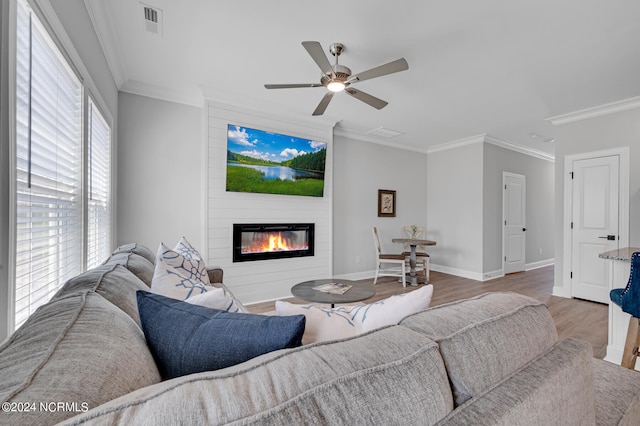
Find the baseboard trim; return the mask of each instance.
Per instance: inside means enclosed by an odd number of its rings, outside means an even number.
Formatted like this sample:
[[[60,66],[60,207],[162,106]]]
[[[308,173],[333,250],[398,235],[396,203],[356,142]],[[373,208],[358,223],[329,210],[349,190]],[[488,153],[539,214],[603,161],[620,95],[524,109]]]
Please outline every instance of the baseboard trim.
[[[570,294],[567,294],[568,292],[567,288],[562,286],[554,286],[552,291],[552,295],[555,296],[565,298],[571,298]]]
[[[483,277],[482,273],[475,272],[456,268],[451,268],[451,267],[434,264],[432,263],[430,266],[430,270],[433,271],[440,272],[461,277],[470,279],[478,281],[483,281]]]
[[[498,278],[503,277],[505,276],[503,268],[499,270],[484,273],[482,281],[486,281]]]
[[[552,258],[548,259],[535,262],[530,263],[525,265],[525,271],[528,271],[548,266],[555,265],[555,258]]]

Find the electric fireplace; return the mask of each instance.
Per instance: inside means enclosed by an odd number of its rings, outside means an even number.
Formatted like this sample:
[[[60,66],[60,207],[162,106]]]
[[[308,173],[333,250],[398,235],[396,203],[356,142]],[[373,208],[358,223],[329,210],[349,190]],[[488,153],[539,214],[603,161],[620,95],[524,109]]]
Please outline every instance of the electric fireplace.
[[[314,223],[298,223],[296,224],[233,224],[233,262],[239,262],[298,257],[314,256]]]

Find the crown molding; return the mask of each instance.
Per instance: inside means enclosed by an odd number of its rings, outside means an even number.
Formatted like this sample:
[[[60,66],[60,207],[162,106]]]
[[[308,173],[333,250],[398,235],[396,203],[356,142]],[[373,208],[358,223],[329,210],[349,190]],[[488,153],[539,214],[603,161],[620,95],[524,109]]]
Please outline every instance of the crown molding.
[[[432,147],[427,150],[428,154],[454,149],[478,143],[488,143],[507,149],[550,162],[555,162],[555,156],[551,154],[521,145],[499,139],[484,133],[460,139],[437,145]]]
[[[204,103],[204,98],[199,89],[196,89],[190,94],[180,90],[176,90],[135,80],[128,80],[121,86],[120,91],[137,95],[149,97],[170,102],[184,104],[189,106],[202,107]]]
[[[640,107],[640,97],[633,97],[630,98],[610,103],[590,108],[580,110],[573,112],[547,118],[546,120],[555,125],[561,125],[615,113],[633,109]]]
[[[378,138],[368,135],[354,132],[337,126],[334,130],[334,136],[338,136],[342,137],[385,146],[393,148],[398,149],[426,154],[427,150],[423,148],[414,147],[388,141],[382,140]]]
[[[269,112],[269,109],[257,109],[236,104],[223,102],[216,100],[204,98],[208,106],[238,114],[249,114],[255,117],[265,118],[273,122],[292,123],[304,126],[308,128],[323,131],[330,129],[334,129],[337,122],[326,118],[322,120],[310,119],[308,115],[292,114],[280,115]]]
[[[547,161],[555,163],[555,156],[551,154],[528,147],[501,140],[487,135],[485,138],[485,142],[507,149]]]
[[[115,32],[113,25],[113,20],[109,9],[108,2],[99,0],[83,0],[100,45],[117,88],[120,89],[127,80],[127,73],[125,68],[121,50],[114,36]]]
[[[239,112],[251,111],[255,115],[269,117],[277,120],[277,117],[289,117],[299,122],[304,122],[308,127],[323,128],[329,127],[333,128],[340,122],[339,118],[327,114],[313,117],[307,113],[301,114],[299,108],[293,108],[254,97],[248,96],[226,88],[200,85],[198,87],[202,92],[204,99],[209,103],[215,105],[222,105],[227,109]],[[276,114],[270,113],[276,110]]]
[[[474,144],[484,142],[486,137],[486,133],[476,135],[444,143],[433,146],[427,149],[427,153],[429,154],[444,151]]]

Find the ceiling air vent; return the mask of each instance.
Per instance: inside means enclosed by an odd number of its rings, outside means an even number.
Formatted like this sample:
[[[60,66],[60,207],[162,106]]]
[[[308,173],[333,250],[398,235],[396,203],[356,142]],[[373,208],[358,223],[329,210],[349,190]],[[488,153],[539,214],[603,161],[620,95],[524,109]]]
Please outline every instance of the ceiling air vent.
[[[393,138],[403,134],[403,132],[401,132],[389,129],[382,127],[380,127],[375,129],[368,132],[368,134],[387,138]]]
[[[145,30],[153,34],[162,36],[162,10],[142,3],[140,3],[144,14],[144,26]]]

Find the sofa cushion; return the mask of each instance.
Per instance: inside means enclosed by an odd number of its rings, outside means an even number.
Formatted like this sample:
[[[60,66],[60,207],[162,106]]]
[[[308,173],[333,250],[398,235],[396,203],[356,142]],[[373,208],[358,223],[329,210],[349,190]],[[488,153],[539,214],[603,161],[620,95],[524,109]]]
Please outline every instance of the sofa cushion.
[[[557,332],[552,318],[544,304],[534,299],[515,293],[487,293],[477,297],[434,307],[406,318],[399,324],[423,333],[438,342],[452,385],[455,400],[457,406],[507,377],[523,365],[545,352],[557,342]]]
[[[88,290],[94,291],[102,296],[127,314],[140,326],[140,322],[136,300],[135,292],[138,290],[150,290],[147,286],[130,271],[126,268],[118,264],[112,263],[108,263],[94,268],[68,280],[56,294],[53,299],[63,297],[68,294]]]
[[[0,413],[0,424],[33,424],[44,425],[53,424],[135,390],[159,382],[160,376],[140,329],[126,314],[95,292],[86,291],[69,294],[40,307],[10,338],[0,349],[0,402],[33,402],[39,405],[35,411]],[[39,403],[69,403],[71,408],[48,411],[40,409]]]
[[[548,425],[581,426],[593,425],[596,415],[594,408],[594,382],[592,372],[592,348],[588,343],[573,339],[565,339],[555,345],[549,350],[523,366],[503,381],[481,392],[448,415],[439,425]],[[619,423],[611,422],[606,425],[613,425]]]
[[[388,325],[394,325],[408,315],[424,310],[429,306],[433,292],[433,285],[428,285],[418,289],[371,303],[354,306],[340,306],[333,308],[308,304],[304,305],[290,303],[285,301],[276,301],[275,306],[277,315],[306,315],[306,324],[303,339],[303,344],[345,338]]]
[[[154,265],[145,258],[133,252],[121,252],[110,256],[103,264],[118,264],[123,266],[133,273],[149,287],[151,286],[154,270]]]
[[[637,425],[640,418],[640,374],[636,371],[630,370],[609,362],[593,358],[593,367],[595,398],[596,425]]]
[[[436,344],[425,336],[402,327],[390,326],[349,339],[322,343],[269,353],[236,366],[221,370],[190,375],[167,381],[138,391],[74,418],[67,424],[112,424],[119,422],[131,424],[253,424],[288,425],[321,424],[333,425],[344,424],[434,424],[452,409],[453,403],[447,376]]]
[[[300,346],[305,323],[304,316],[281,317],[229,312],[206,308],[144,291],[137,291],[137,297],[142,327],[149,347],[163,378],[168,379],[197,372],[220,369],[243,362],[262,354],[280,349]]]
[[[120,246],[114,250],[113,254],[116,254],[124,252],[132,252],[143,257],[154,265],[155,261],[156,254],[154,253],[147,247],[138,243],[128,243]]]

